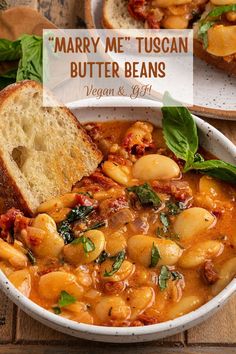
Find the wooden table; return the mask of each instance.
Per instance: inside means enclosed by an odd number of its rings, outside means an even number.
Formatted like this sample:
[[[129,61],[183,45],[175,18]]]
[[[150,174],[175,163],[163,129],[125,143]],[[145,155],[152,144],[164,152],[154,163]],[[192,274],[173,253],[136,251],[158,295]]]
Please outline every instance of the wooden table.
[[[204,323],[188,331],[172,337],[159,341],[141,344],[130,344],[130,345],[95,343],[71,337],[52,330],[35,321],[20,310],[0,292],[0,354],[18,354],[22,353],[27,354],[72,354],[76,353],[87,354],[116,354],[120,353],[129,354],[133,353],[142,354],[152,354],[156,353],[165,354],[173,353],[196,354],[236,354],[236,295],[232,297],[228,304],[215,315]],[[6,0],[13,4],[24,3],[36,7],[59,27],[66,27],[71,28],[84,26],[83,17],[83,0]],[[236,144],[236,122],[225,122],[213,119],[208,120]]]

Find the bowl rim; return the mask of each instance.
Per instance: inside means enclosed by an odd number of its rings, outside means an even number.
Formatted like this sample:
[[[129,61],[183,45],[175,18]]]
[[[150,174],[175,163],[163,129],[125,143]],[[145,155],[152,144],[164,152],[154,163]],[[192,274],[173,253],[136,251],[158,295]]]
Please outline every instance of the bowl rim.
[[[18,306],[33,317],[45,324],[51,323],[54,327],[58,329],[93,335],[100,336],[120,337],[139,336],[151,335],[157,333],[163,333],[171,330],[176,334],[180,328],[184,329],[200,320],[221,306],[236,290],[236,278],[233,278],[231,282],[218,294],[209,301],[195,310],[187,314],[174,319],[156,324],[138,327],[114,327],[91,325],[77,322],[57,315],[42,307],[26,297],[18,291],[2,271],[0,271],[0,289]],[[229,153],[234,159],[236,156],[236,148],[234,144],[219,131],[208,123],[192,114],[193,117],[196,122],[198,127],[203,130],[210,129],[220,144],[228,149]],[[161,111],[161,104],[155,107],[155,110]],[[119,102],[120,98],[116,98],[115,102]],[[117,107],[118,109],[123,107]],[[74,109],[76,109],[74,104]]]

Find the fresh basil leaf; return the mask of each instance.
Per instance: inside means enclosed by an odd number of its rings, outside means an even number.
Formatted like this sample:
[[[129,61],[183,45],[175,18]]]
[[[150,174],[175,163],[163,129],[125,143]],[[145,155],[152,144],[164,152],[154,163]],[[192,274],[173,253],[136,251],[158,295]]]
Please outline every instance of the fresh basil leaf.
[[[173,281],[182,279],[182,275],[177,271],[171,271],[171,276]]]
[[[205,50],[208,46],[208,31],[216,22],[218,17],[219,17],[223,14],[232,11],[236,11],[236,4],[231,4],[233,5],[228,5],[218,6],[216,7],[208,13],[208,14],[200,23],[199,29],[198,31],[198,35],[203,41],[203,43]]]
[[[223,180],[227,182],[234,183],[235,185],[236,181],[236,166],[233,165],[220,160],[208,160],[206,161],[193,163],[191,169],[197,170],[204,174]]]
[[[83,247],[85,253],[87,253],[91,252],[95,250],[95,246],[91,239],[85,236],[80,236],[82,237],[79,237],[73,240],[73,241],[70,243],[74,245],[82,243]]]
[[[77,221],[82,220],[87,216],[94,210],[93,206],[83,206],[79,205],[81,206],[77,206],[70,211],[67,216],[66,220],[70,223]]]
[[[162,266],[161,269],[160,274],[158,278],[158,284],[161,291],[164,291],[167,287],[167,283],[168,281],[171,277],[171,273],[168,268],[167,266]]]
[[[128,190],[126,191],[135,193],[139,200],[142,205],[145,206],[159,207],[161,204],[162,203],[160,198],[159,197],[153,189],[148,183],[145,183],[145,184],[138,186],[133,186],[126,189]]]
[[[20,40],[12,41],[5,39],[0,39],[0,61],[10,61],[19,60],[21,57],[21,42]]]
[[[113,258],[115,258],[114,262],[112,266],[112,270],[110,271],[105,270],[104,277],[109,277],[116,273],[120,268],[125,258],[125,251],[121,251],[117,254],[118,255]]]
[[[59,298],[58,304],[60,308],[63,307],[67,306],[76,302],[77,301],[76,298],[65,291],[63,290],[60,295],[60,300]]]
[[[203,43],[203,46],[205,50],[208,46],[208,31],[215,23],[215,21],[209,21],[205,23],[204,23],[201,25],[200,25],[198,33],[199,38],[202,39]]]
[[[70,224],[66,219],[59,224],[57,228],[58,232],[61,236],[63,239],[65,244],[69,244],[70,243],[74,240],[74,236],[71,225]]]
[[[155,267],[158,263],[161,258],[158,248],[153,241],[151,252],[151,259],[150,268]]]
[[[163,120],[162,121],[164,137],[167,145],[170,150],[179,158],[186,162],[185,169],[192,165],[196,153],[198,148],[198,137],[196,124],[193,118],[188,109],[182,106],[171,98],[171,97],[167,91],[164,95],[163,101],[164,107],[162,107]],[[171,103],[172,104],[177,104],[180,106],[172,107],[167,105]]]
[[[185,204],[182,202],[177,202],[175,203],[173,202],[169,202],[165,205],[167,206],[169,215],[177,215],[186,208]]]
[[[61,314],[61,310],[59,306],[54,306],[56,307],[52,307],[52,309],[54,312],[54,313],[58,315]]]
[[[215,7],[214,9],[209,12],[207,17],[218,17],[225,13],[233,11],[236,11],[236,4],[231,4],[233,5],[224,5]]]
[[[18,69],[17,74],[16,81],[26,80],[27,79],[42,82],[43,73],[42,68],[42,58],[43,44],[42,37],[37,36],[33,35],[28,35],[24,34],[26,35],[21,36],[20,39],[22,55],[20,60]]]
[[[162,212],[161,214],[160,212],[160,220],[163,225],[163,231],[166,232],[167,232],[170,225],[169,219],[167,214],[166,214]]]
[[[95,260],[96,263],[101,264],[108,258],[109,258],[109,254],[105,251],[102,251],[98,258]]]
[[[36,263],[36,259],[31,250],[28,249],[26,255],[32,265],[35,265]]]

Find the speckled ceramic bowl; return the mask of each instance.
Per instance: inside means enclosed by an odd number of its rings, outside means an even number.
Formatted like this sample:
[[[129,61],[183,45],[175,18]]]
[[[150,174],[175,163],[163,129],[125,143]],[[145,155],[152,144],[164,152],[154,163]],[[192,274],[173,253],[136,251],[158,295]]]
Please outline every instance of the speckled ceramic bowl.
[[[141,342],[155,340],[178,333],[196,325],[205,320],[222,306],[236,290],[236,279],[233,279],[231,282],[223,291],[210,301],[196,310],[177,319],[157,324],[141,327],[130,327],[126,328],[114,327],[106,327],[82,324],[72,321],[56,315],[40,307],[25,297],[18,291],[11,284],[2,272],[0,272],[0,286],[7,296],[24,311],[35,319],[52,328],[67,334],[85,339],[98,341],[127,343],[132,342]],[[161,126],[161,113],[160,108],[151,109],[141,108],[124,108],[120,107],[116,108],[76,108],[78,104],[74,103],[70,105],[74,112],[81,122],[89,121],[120,120],[128,119],[129,120],[148,120],[157,126]],[[214,128],[197,117],[194,117],[198,126],[201,145],[214,154],[228,162],[236,163],[236,147],[222,134]],[[114,106],[119,105],[121,98],[112,100]]]

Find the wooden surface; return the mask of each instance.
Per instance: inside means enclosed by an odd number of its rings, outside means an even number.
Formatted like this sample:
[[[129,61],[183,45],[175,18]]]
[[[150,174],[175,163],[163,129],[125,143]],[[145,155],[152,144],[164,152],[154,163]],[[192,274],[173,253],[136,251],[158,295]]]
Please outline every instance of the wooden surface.
[[[0,291],[0,354],[17,354],[21,353],[28,354],[73,354],[77,353],[84,354],[153,354],[157,353],[164,354],[176,353],[191,354],[236,354],[236,296],[232,297],[228,304],[215,315],[204,323],[184,333],[159,341],[149,343],[125,345],[117,344],[92,343],[88,341],[77,339],[52,330],[35,321],[18,309]],[[26,4],[39,9],[40,12],[51,20],[59,27],[69,28],[84,27],[83,16],[83,0],[7,0],[8,4]],[[223,133],[236,144],[236,122],[225,122],[211,119],[209,122],[219,129]]]

